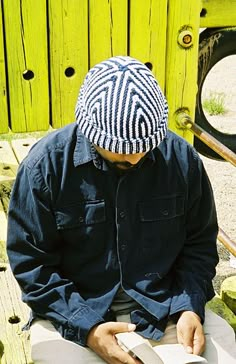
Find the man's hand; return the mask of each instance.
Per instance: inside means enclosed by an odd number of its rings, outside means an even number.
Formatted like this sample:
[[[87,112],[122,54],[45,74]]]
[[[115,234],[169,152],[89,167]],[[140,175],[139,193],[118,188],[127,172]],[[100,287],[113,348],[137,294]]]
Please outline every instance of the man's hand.
[[[93,327],[89,333],[87,341],[87,345],[96,353],[107,363],[112,364],[123,364],[121,363],[130,364],[140,364],[141,362],[130,355],[121,349],[116,340],[115,335],[116,333],[125,332],[130,332],[135,330],[135,325],[121,322],[108,322],[103,324]]]
[[[177,323],[177,334],[178,342],[184,346],[187,353],[192,353],[197,355],[202,354],[205,348],[205,338],[200,318],[198,315],[191,311],[183,311],[181,314],[179,319]]]

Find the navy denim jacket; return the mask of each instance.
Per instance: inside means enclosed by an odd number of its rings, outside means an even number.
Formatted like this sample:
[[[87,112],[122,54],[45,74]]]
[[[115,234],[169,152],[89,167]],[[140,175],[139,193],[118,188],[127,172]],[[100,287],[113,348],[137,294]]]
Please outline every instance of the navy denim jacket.
[[[200,159],[195,151],[185,140],[170,132],[158,148],[149,153],[141,167],[119,176],[98,156],[74,123],[52,133],[38,142],[20,166],[11,197],[8,222],[8,255],[13,272],[23,292],[23,299],[31,308],[34,316],[50,320],[65,338],[85,346],[88,332],[95,325],[111,319],[110,305],[120,285],[126,293],[139,303],[140,308],[132,312],[131,319],[137,326],[137,331],[149,338],[158,339],[162,336],[168,318],[183,310],[193,310],[204,320],[204,305],[214,294],[211,281],[215,274],[215,266],[218,261],[216,247],[217,225],[214,201],[210,184]]]

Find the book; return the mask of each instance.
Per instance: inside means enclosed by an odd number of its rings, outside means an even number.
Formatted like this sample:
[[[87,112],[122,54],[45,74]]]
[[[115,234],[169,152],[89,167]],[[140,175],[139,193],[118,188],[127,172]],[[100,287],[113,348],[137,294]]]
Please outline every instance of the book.
[[[159,345],[152,347],[148,340],[144,339],[143,337],[138,334],[134,332],[126,332],[124,333],[119,333],[115,335],[117,339],[118,343],[123,350],[138,358],[140,360],[145,364],[180,364],[203,363],[207,363],[206,359],[198,355],[185,353],[186,352],[182,344],[167,344]]]

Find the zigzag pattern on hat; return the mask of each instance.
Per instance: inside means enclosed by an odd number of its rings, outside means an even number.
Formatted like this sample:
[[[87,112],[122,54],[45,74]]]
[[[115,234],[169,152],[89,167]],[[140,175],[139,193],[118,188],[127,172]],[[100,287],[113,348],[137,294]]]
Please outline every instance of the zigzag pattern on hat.
[[[113,57],[95,66],[89,71],[81,88],[75,112],[76,119],[82,132],[92,143],[112,152],[128,154],[144,152],[152,149],[158,145],[166,135],[168,108],[165,98],[155,78],[148,68],[140,62],[130,57]]]

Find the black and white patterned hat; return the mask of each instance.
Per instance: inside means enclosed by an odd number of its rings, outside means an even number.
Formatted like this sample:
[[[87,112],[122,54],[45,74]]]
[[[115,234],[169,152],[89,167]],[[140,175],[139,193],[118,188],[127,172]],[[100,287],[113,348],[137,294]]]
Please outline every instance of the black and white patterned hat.
[[[121,154],[130,154],[146,152],[158,146],[165,137],[167,129],[168,106],[166,100],[156,80],[151,72],[144,64],[137,60],[129,57],[116,56],[98,64],[89,71],[80,90],[75,112],[77,122],[80,129],[90,142],[108,151]]]

